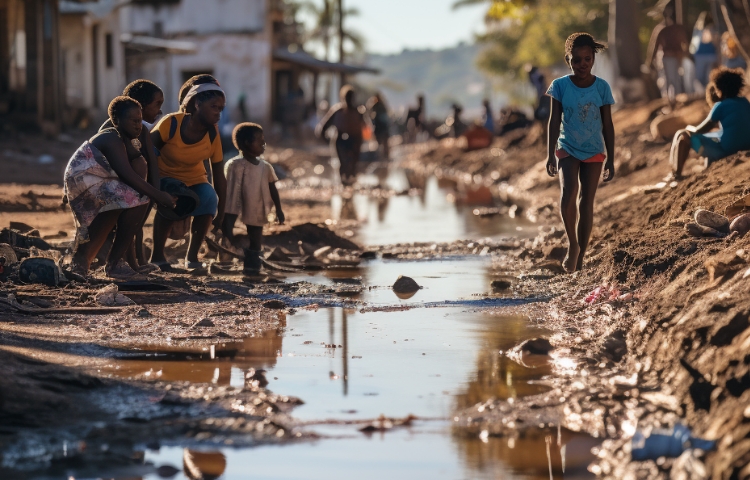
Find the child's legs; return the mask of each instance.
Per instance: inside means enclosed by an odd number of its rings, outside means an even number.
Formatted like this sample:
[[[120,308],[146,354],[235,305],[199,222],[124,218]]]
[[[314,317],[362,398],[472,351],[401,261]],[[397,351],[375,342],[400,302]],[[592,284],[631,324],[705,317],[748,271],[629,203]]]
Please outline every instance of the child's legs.
[[[676,177],[680,177],[691,147],[691,132],[684,130],[679,130],[673,139],[670,154],[670,160],[671,168]]]
[[[200,204],[192,213],[193,218],[191,226],[191,234],[187,258],[188,262],[196,262],[199,250],[211,226],[213,219],[217,215],[218,199],[216,192],[209,183],[202,183],[188,187],[200,197]]]
[[[117,222],[117,228],[114,241],[107,260],[107,263],[110,268],[116,266],[119,261],[131,246],[137,229],[141,227],[141,221],[147,209],[147,205],[143,205],[137,207],[126,209],[120,215]]]
[[[599,162],[595,163],[582,163],[580,165],[579,175],[580,183],[580,195],[578,207],[579,215],[577,230],[577,237],[580,250],[575,268],[578,270],[582,267],[584,257],[590,237],[593,225],[594,209],[594,199],[603,167],[603,163]]]
[[[249,249],[255,251],[260,251],[262,248],[262,236],[263,226],[258,226],[246,225],[249,242]]]
[[[576,243],[576,235],[575,230],[577,219],[577,214],[576,203],[579,191],[579,179],[580,161],[572,157],[567,157],[558,161],[560,176],[561,191],[560,204],[561,216],[568,236],[571,243]]]
[[[122,209],[117,209],[99,213],[88,227],[89,241],[78,246],[73,256],[72,261],[74,268],[79,268],[87,272],[92,262],[105,242],[109,234],[113,229],[117,223],[118,218],[123,211]]]
[[[157,213],[154,218],[153,235],[153,249],[151,258],[151,262],[165,262],[164,249],[167,239],[174,223],[173,221],[169,220]]]

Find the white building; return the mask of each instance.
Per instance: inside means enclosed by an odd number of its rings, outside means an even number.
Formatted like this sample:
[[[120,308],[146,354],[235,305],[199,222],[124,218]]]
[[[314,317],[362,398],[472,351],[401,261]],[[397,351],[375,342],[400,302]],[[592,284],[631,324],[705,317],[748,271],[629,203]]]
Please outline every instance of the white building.
[[[82,119],[89,118],[96,122],[104,119],[109,101],[121,93],[126,84],[138,78],[149,79],[161,87],[165,94],[164,113],[178,110],[178,93],[182,84],[193,75],[208,73],[217,78],[227,95],[227,107],[221,121],[226,127],[239,121],[252,120],[268,126],[275,122],[287,125],[299,124],[316,103],[319,75],[353,74],[368,69],[318,60],[301,50],[299,24],[288,21],[286,2],[281,0],[92,0],[86,1],[60,0],[60,38],[65,105],[68,125],[81,125]]]

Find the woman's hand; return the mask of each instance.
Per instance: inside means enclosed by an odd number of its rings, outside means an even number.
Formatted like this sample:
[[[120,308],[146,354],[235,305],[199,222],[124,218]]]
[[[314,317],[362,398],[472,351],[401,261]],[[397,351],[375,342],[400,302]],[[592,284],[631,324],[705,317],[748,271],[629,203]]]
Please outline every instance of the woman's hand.
[[[160,205],[173,210],[176,206],[177,197],[175,197],[168,193],[163,191],[159,191],[157,195],[153,199],[156,203]]]
[[[546,170],[548,174],[551,178],[556,176],[558,172],[557,159],[553,156],[549,156],[546,165]]]
[[[606,183],[610,181],[615,177],[615,168],[613,160],[607,159],[605,162],[604,167],[603,179]]]

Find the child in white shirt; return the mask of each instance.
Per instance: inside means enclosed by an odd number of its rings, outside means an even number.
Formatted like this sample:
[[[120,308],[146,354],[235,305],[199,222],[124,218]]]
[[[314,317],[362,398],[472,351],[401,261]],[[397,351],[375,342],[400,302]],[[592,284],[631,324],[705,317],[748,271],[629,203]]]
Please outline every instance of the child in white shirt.
[[[227,180],[227,197],[222,229],[229,242],[235,245],[235,237],[232,232],[238,216],[246,226],[250,243],[249,248],[244,250],[245,256],[243,272],[247,275],[256,275],[260,272],[261,264],[262,231],[272,207],[275,206],[277,220],[283,225],[285,217],[281,207],[279,195],[275,183],[278,179],[271,164],[262,158],[266,146],[262,126],[248,122],[237,125],[233,131],[233,143],[241,154],[229,160],[225,166],[225,173]]]

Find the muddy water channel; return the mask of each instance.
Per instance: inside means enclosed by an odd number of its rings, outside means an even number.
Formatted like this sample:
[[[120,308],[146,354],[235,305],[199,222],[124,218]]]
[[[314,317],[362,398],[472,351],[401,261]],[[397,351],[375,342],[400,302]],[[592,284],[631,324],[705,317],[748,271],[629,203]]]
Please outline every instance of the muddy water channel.
[[[454,412],[491,398],[512,399],[548,392],[545,379],[576,367],[564,354],[517,358],[507,352],[524,340],[546,334],[520,316],[504,315],[489,307],[522,304],[539,300],[488,295],[492,278],[490,256],[475,256],[421,261],[371,260],[354,269],[285,275],[286,282],[334,283],[352,281],[364,286],[362,293],[342,300],[342,306],[318,309],[304,302],[286,301],[296,308],[278,313],[281,327],[259,336],[219,343],[193,354],[177,353],[167,345],[133,350],[134,356],[126,355],[97,364],[95,373],[114,377],[242,387],[253,373],[264,369],[268,391],[301,399],[304,403],[290,411],[302,431],[312,433],[301,440],[241,449],[236,443],[206,438],[187,444],[161,439],[149,445],[140,445],[143,462],[163,469],[136,478],[151,480],[163,478],[188,479],[359,479],[590,478],[586,468],[597,440],[550,425],[539,425],[510,438],[468,434],[455,426]],[[363,224],[357,235],[361,244],[380,245],[407,242],[450,242],[454,240],[529,234],[533,228],[506,217],[482,218],[456,200],[459,193],[431,178],[421,188],[421,194],[378,197],[358,194],[346,200],[334,195],[333,212],[339,218],[357,219]],[[400,274],[412,277],[422,288],[412,296],[397,296],[389,287]],[[403,172],[395,172],[385,180],[398,192],[412,187]],[[103,471],[105,478],[132,479],[127,477]]]
[[[378,286],[392,282],[398,272],[409,274],[424,288],[408,299],[400,299],[388,288],[367,289],[362,299],[370,306],[405,305],[416,307],[405,311],[366,311],[336,307],[285,315],[285,328],[241,342],[216,346],[216,359],[175,359],[166,355],[149,360],[117,360],[104,367],[116,376],[158,376],[161,380],[203,382],[241,387],[249,369],[266,369],[267,388],[276,393],[297,396],[306,402],[293,410],[293,415],[322,438],[310,442],[240,449],[229,447],[202,449],[197,446],[198,458],[223,471],[221,479],[277,478],[551,478],[586,478],[585,465],[592,459],[589,451],[596,441],[548,426],[511,439],[464,435],[452,427],[451,411],[491,398],[513,398],[545,392],[544,378],[570,366],[565,358],[528,358],[518,362],[503,354],[523,340],[546,333],[528,325],[526,318],[485,313],[475,306],[487,289],[489,261],[472,259],[414,262],[376,261],[361,270],[366,284]],[[195,451],[167,444],[157,451],[145,450],[145,460],[156,465],[183,465],[184,455],[195,456]],[[382,431],[361,431],[381,415],[394,419],[417,417],[406,425]],[[182,472],[174,478],[193,478]],[[221,351],[235,351],[229,359]],[[145,479],[160,478],[155,474]]]

